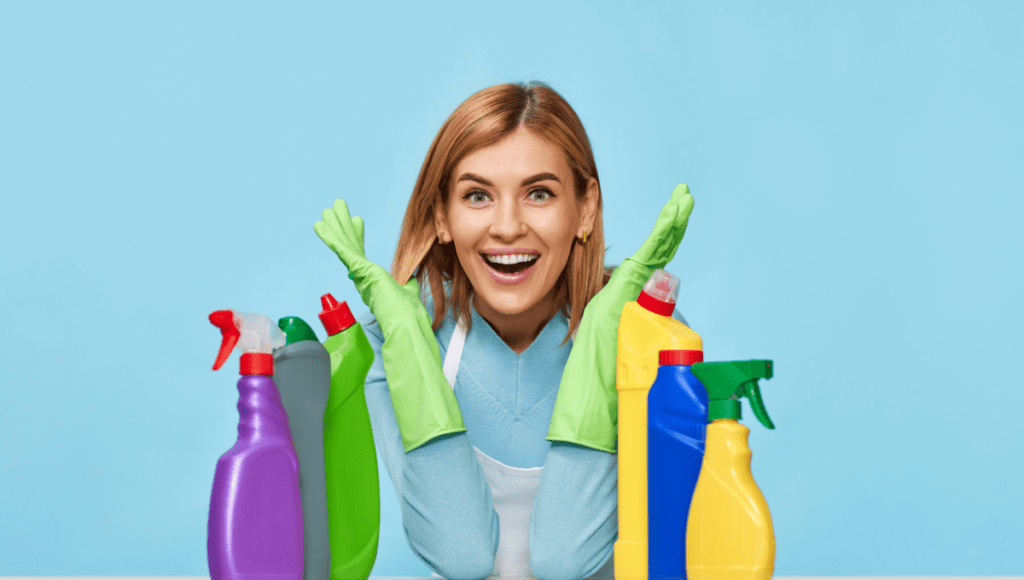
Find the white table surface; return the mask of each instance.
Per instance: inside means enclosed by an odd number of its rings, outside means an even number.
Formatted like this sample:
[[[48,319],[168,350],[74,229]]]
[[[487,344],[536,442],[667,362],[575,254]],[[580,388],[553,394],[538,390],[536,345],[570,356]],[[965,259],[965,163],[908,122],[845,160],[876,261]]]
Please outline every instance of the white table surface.
[[[910,580],[976,580],[1024,580],[1024,576],[978,576],[974,577],[956,576],[943,577],[933,576],[846,576],[773,576],[773,580]],[[191,577],[151,576],[34,576],[26,577],[0,576],[0,580],[211,580],[205,576]],[[437,580],[437,576],[371,576],[369,580]]]

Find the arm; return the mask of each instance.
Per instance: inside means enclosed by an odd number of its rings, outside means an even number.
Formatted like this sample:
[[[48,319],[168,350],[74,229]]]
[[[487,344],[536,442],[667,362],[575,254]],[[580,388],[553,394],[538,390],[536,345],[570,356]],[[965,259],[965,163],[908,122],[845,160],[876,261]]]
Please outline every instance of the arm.
[[[612,554],[617,532],[617,455],[569,443],[554,441],[551,445],[543,470],[531,522],[530,537],[531,568],[534,575],[543,580],[576,580],[590,576],[600,568]]]
[[[375,443],[398,496],[406,538],[411,549],[434,571],[451,580],[483,578],[492,573],[498,542],[498,519],[493,507],[491,493],[467,434],[463,432],[439,437],[409,452],[404,452],[380,353],[384,338],[375,320],[368,313],[360,319],[376,357],[367,377],[365,389]]]

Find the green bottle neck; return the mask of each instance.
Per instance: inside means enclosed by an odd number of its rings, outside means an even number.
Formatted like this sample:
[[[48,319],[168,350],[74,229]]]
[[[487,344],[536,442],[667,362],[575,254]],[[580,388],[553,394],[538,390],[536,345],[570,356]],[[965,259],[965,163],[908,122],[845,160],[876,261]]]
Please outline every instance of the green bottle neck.
[[[708,415],[709,421],[720,420],[738,420],[742,418],[742,409],[740,401],[731,399],[717,400],[709,400]]]

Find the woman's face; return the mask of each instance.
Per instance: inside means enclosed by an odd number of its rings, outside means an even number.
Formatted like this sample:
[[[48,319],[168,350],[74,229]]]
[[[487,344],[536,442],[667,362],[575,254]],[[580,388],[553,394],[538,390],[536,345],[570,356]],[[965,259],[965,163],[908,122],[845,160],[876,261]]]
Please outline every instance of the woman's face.
[[[565,267],[574,238],[592,231],[598,195],[596,179],[589,182],[585,201],[577,202],[572,173],[561,149],[533,132],[520,128],[498,143],[475,151],[461,160],[453,171],[448,207],[436,209],[434,216],[441,242],[453,242],[461,265],[474,289],[476,310],[492,323],[503,315],[550,317],[561,305],[555,303],[555,284]]]

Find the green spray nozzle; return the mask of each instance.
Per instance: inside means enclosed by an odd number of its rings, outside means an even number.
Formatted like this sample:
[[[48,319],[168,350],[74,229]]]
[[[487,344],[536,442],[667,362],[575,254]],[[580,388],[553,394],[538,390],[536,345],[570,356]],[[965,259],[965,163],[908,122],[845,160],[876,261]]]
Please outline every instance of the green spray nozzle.
[[[769,429],[774,429],[774,425],[770,419],[764,406],[757,380],[761,378],[770,379],[773,375],[773,365],[771,360],[750,360],[746,361],[708,362],[693,363],[691,370],[706,388],[709,399],[708,420],[723,419],[738,419],[742,417],[740,398],[747,397],[755,415],[762,425]]]
[[[316,334],[308,324],[299,317],[291,316],[279,319],[278,326],[285,333],[287,344],[290,344],[301,341],[318,341]]]

